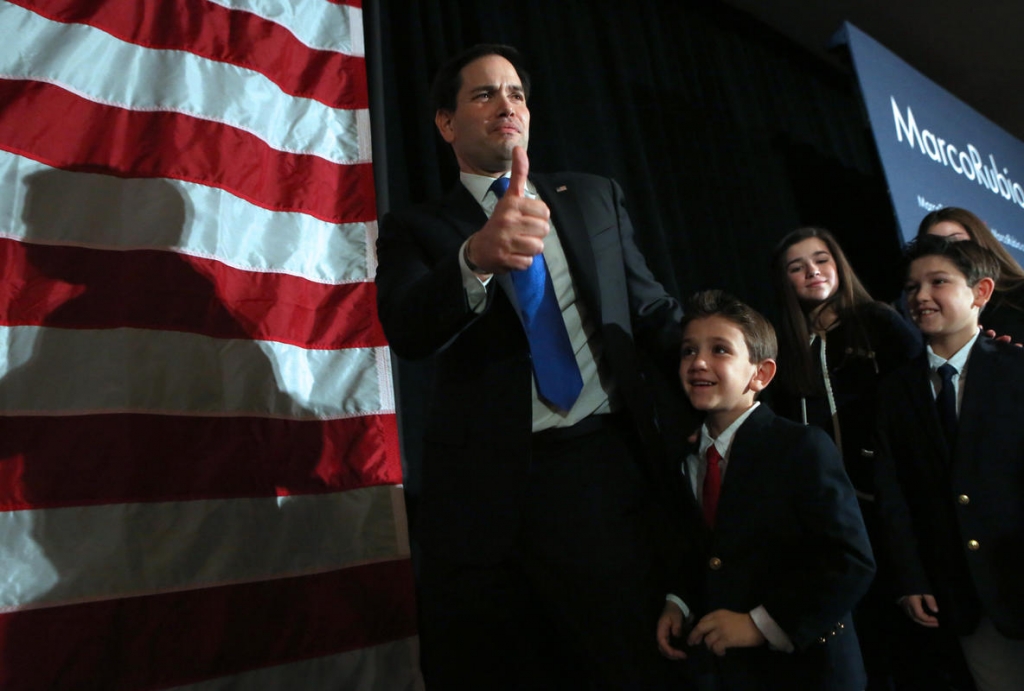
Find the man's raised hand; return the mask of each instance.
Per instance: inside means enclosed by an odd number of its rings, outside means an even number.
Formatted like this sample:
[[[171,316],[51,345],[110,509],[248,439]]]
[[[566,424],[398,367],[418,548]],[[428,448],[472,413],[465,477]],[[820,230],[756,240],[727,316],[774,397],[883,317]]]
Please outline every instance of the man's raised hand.
[[[469,239],[468,253],[471,263],[479,267],[482,272],[497,273],[526,269],[532,264],[533,257],[542,252],[544,247],[544,239],[549,232],[550,211],[543,200],[526,198],[526,184],[529,168],[529,161],[525,150],[518,146],[513,149],[510,185],[502,199],[498,201],[488,222]]]

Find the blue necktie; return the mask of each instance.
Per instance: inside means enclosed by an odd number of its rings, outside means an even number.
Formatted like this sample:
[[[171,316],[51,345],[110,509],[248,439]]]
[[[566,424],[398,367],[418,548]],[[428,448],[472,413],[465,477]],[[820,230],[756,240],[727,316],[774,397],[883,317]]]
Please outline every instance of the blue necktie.
[[[957,424],[956,399],[956,393],[952,378],[957,372],[956,368],[946,362],[936,370],[941,379],[941,388],[936,398],[936,402],[940,420],[950,448],[953,446]]]
[[[528,340],[536,383],[540,396],[563,411],[570,410],[581,392],[583,383],[543,254],[538,254],[533,259],[532,265],[527,269],[510,273],[520,309],[520,315]],[[500,200],[509,186],[509,177],[496,178],[490,189]]]

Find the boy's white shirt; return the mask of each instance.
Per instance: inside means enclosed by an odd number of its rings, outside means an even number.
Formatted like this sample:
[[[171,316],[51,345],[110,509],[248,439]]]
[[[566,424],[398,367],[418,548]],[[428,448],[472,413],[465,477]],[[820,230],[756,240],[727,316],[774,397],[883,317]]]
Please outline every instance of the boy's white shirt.
[[[980,335],[980,329],[966,344],[947,360],[935,354],[930,345],[926,346],[926,350],[929,368],[929,376],[933,398],[937,396],[941,387],[941,376],[936,372],[938,368],[947,363],[953,366],[957,371],[952,378],[957,406],[957,415],[959,416],[963,395],[964,388],[962,384],[966,379],[966,372],[971,351]]]
[[[753,405],[745,411],[735,420],[716,438],[711,437],[706,424],[701,426],[701,437],[697,454],[688,455],[686,461],[687,467],[684,472],[688,471],[691,488],[699,505],[702,505],[702,492],[703,482],[706,475],[706,451],[713,444],[718,451],[722,459],[719,464],[720,471],[723,482],[728,465],[733,437],[739,428],[760,404],[756,400]]]

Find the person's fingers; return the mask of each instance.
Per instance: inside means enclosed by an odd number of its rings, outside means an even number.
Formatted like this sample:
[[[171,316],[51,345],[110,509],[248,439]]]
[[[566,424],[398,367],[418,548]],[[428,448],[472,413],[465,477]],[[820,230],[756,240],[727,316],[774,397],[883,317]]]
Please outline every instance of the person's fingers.
[[[714,628],[707,620],[707,616],[698,622],[691,630],[686,642],[690,645],[698,645],[703,641],[706,634]]]
[[[520,145],[513,148],[512,157],[512,164],[509,189],[505,194],[517,197],[525,197],[525,187],[529,169],[529,161],[525,150]]]
[[[929,595],[913,595],[907,597],[904,602],[905,606],[910,617],[917,623],[926,627],[933,628],[938,626],[938,620],[924,610],[925,598],[929,598],[934,605],[934,598]]]

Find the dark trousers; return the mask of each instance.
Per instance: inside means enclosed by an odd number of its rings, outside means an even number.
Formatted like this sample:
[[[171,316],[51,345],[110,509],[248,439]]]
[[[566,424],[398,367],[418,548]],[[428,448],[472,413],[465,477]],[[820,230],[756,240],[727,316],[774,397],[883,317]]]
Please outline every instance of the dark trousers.
[[[510,555],[494,564],[440,563],[423,554],[420,584],[421,642],[424,677],[429,691],[453,689],[559,689],[638,689],[681,688],[669,676],[682,673],[657,656],[654,631],[664,598],[652,556],[651,492],[638,468],[629,434],[612,424],[566,440],[536,434],[529,466],[529,482],[521,504],[517,542]]]

